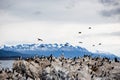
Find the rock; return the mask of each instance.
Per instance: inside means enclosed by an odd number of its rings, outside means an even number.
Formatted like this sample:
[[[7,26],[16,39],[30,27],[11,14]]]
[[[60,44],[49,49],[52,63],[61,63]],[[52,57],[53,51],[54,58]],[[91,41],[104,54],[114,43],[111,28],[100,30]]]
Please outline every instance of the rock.
[[[34,62],[33,61],[29,62],[23,60],[21,61],[16,61],[14,64],[13,69],[17,71],[16,72],[20,73],[21,74],[25,74],[27,78],[29,77],[33,79],[37,79],[40,78],[41,74],[42,74],[42,70],[41,66],[40,66]]]
[[[13,67],[13,72],[8,70],[0,70],[0,80],[10,79],[13,80],[119,80],[120,78],[120,64],[119,62],[111,61],[111,63],[107,62],[109,61],[109,59],[103,58],[103,59],[98,57],[96,58],[92,58],[88,56],[81,58],[67,59],[62,56],[63,57],[57,58],[56,58],[52,56],[48,58],[44,57],[39,58],[37,57],[29,59],[29,58],[25,60],[18,60],[14,62]]]
[[[3,70],[0,74],[0,80],[4,80],[8,78],[8,76],[6,72],[4,71]]]

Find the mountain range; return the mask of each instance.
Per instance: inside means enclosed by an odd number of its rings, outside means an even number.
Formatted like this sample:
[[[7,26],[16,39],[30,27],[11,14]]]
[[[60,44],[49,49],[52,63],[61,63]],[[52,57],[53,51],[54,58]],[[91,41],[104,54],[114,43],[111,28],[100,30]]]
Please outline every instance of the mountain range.
[[[120,58],[113,54],[112,54],[105,52],[101,52],[101,53],[99,52],[93,53],[82,47],[78,46],[74,46],[68,43],[63,44],[59,44],[55,43],[56,44],[21,44],[14,46],[7,46],[5,45],[0,48],[0,59],[13,58],[11,57],[15,58],[14,57],[22,56],[23,58],[32,57],[36,55],[40,56],[45,55],[43,56],[48,56],[52,54],[53,55],[56,57],[60,56],[62,53],[65,57],[69,58],[78,57],[83,57],[85,55],[89,55],[93,57],[106,57],[110,59],[114,59],[115,57],[119,59],[120,61]]]

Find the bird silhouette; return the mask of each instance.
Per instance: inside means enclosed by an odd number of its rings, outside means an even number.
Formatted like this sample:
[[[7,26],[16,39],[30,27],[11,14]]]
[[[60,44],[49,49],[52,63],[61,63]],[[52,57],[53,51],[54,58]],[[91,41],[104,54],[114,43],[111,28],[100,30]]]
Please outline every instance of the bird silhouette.
[[[38,41],[44,41],[42,39],[38,38]]]
[[[101,45],[101,43],[97,44],[100,45]]]
[[[79,43],[84,43],[80,41]]]
[[[83,32],[78,32],[80,34]]]
[[[88,28],[91,29],[91,27]]]
[[[94,47],[96,45],[91,45]]]

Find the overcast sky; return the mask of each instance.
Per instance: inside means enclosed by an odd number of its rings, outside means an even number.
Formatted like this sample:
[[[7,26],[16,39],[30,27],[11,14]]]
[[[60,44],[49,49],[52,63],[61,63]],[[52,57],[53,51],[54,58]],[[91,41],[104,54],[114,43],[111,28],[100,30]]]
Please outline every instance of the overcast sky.
[[[14,45],[24,43],[38,43],[37,38],[42,38],[44,41],[41,43],[63,43],[68,42],[74,45],[78,45],[86,48],[90,51],[98,51],[96,50],[103,51],[113,53],[119,56],[120,56],[120,0],[0,0],[0,44],[1,46],[5,44],[8,45]],[[78,43],[79,41],[84,43],[80,44]],[[79,35],[78,32],[83,32]],[[102,46],[97,44],[102,43]],[[96,45],[93,48],[92,45]],[[88,29],[90,27],[93,29]]]

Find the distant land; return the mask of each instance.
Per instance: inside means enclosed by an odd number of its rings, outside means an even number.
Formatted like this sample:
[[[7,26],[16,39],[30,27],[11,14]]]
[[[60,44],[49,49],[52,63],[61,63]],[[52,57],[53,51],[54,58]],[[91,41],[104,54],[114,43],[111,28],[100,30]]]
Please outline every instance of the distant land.
[[[3,45],[5,46],[1,47],[0,52],[0,59],[15,59],[20,57],[24,59],[24,58],[28,58],[33,57],[37,55],[38,56],[48,56],[52,54],[53,55],[56,57],[60,56],[62,54],[67,58],[79,57],[83,57],[85,55],[90,55],[92,57],[106,57],[110,59],[114,59],[115,57],[119,59],[117,60],[120,60],[120,57],[116,56],[116,55],[104,52],[99,53],[101,52],[99,52],[93,53],[84,48],[83,48],[79,46],[74,46],[68,43],[63,44],[59,44],[55,43],[56,44],[21,44],[14,46],[9,46]]]

